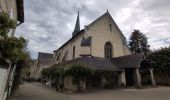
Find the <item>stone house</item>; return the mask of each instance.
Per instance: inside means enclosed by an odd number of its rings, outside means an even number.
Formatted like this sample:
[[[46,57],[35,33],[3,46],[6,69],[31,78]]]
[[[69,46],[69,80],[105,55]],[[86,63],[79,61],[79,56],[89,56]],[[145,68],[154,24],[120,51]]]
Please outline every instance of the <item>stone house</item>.
[[[41,73],[42,69],[47,68],[54,64],[55,64],[54,57],[53,58],[54,55],[49,53],[39,52],[38,54],[38,58],[36,64],[32,66],[31,71],[31,76],[34,76],[31,78],[38,79],[42,78],[42,77]]]
[[[78,63],[82,63],[87,67],[91,68],[97,71],[109,71],[116,72],[117,74],[116,79],[117,77],[117,86],[138,86],[140,87],[146,83],[148,83],[152,85],[155,85],[155,80],[154,80],[152,68],[150,64],[144,57],[142,54],[132,54],[132,53],[127,45],[126,39],[125,37],[117,25],[108,11],[88,25],[83,28],[85,29],[80,30],[79,12],[78,14],[76,23],[75,28],[70,39],[59,48],[56,50],[54,50],[54,54],[55,61],[58,65],[59,66],[67,66],[71,64]],[[69,82],[67,81],[65,85],[67,85],[66,88],[72,87],[73,86],[68,86]],[[101,81],[102,83],[102,78]]]

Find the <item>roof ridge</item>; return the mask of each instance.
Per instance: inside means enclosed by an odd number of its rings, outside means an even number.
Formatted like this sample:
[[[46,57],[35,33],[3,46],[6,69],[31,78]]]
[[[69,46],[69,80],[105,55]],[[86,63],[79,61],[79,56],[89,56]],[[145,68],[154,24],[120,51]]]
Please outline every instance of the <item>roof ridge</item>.
[[[105,16],[106,15],[110,13],[108,12],[105,13],[99,17],[89,24],[86,26],[88,27],[95,23]]]

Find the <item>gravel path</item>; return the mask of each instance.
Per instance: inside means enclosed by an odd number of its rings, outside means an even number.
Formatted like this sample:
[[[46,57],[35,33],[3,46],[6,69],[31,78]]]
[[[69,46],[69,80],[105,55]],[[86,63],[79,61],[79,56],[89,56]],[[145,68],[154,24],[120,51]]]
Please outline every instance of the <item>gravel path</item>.
[[[161,87],[146,89],[123,89],[105,90],[96,90],[92,92],[84,93],[70,94],[60,93],[55,91],[55,89],[48,87],[42,85],[38,83],[25,83],[25,84],[21,86],[16,96],[12,97],[12,99],[10,100],[170,100],[170,87]]]

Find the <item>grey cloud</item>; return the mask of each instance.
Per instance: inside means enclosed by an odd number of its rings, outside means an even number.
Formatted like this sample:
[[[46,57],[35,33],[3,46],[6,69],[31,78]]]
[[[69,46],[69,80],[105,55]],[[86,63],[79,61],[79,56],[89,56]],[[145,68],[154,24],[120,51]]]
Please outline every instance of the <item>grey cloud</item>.
[[[146,33],[150,40],[154,40],[151,43],[156,40],[160,41],[164,41],[164,43],[169,43],[165,35],[170,33],[170,23],[169,25],[170,20],[169,15],[170,17],[170,12],[167,10],[170,9],[169,3],[170,5],[169,0],[112,0],[25,0],[25,22],[18,27],[16,35],[19,36],[23,35],[26,38],[30,40],[28,47],[31,53],[34,58],[37,56],[37,52],[41,51],[42,52],[51,52],[59,47],[69,39],[73,30],[77,14],[78,7],[80,10],[80,22],[86,25],[90,22],[94,20],[101,15],[106,12],[107,8],[109,11],[113,17],[113,18],[117,17],[116,21],[121,30],[128,36],[133,30],[136,26],[140,26],[142,32]],[[122,16],[122,12],[123,9],[129,9],[131,12],[123,12],[123,13],[127,13]],[[159,39],[161,34],[163,34],[162,40]],[[150,21],[146,23],[143,22],[146,20]],[[81,19],[83,16],[86,20]],[[127,17],[128,13],[131,14]],[[135,3],[139,1],[139,4]]]

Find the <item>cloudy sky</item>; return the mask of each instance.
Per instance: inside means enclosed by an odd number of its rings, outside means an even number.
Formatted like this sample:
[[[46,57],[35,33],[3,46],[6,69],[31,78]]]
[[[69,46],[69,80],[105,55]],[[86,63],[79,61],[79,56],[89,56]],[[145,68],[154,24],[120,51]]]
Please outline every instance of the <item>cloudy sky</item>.
[[[51,53],[58,48],[70,38],[75,25],[76,18],[78,9],[80,10],[80,18],[81,30],[86,25],[87,25],[106,12],[107,8],[108,9],[113,18],[118,25],[121,30],[128,39],[130,34],[134,29],[138,29],[144,33],[148,38],[150,46],[151,44],[151,49],[155,49],[166,46],[170,46],[170,0],[24,0],[25,20],[23,24],[18,27],[16,34],[18,36],[22,36],[29,39],[29,43],[28,48],[30,51],[33,58],[37,58],[37,52],[47,52]]]

